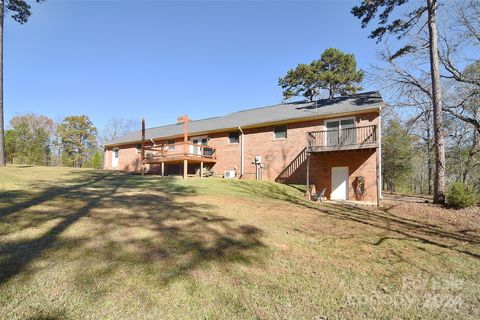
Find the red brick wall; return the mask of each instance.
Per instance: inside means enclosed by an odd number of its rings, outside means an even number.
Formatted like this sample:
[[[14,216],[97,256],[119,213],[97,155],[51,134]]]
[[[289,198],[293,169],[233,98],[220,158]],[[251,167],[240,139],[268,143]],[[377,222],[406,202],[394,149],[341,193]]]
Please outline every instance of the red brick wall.
[[[226,132],[222,133],[217,133],[209,135],[209,146],[210,146],[216,149],[216,153],[217,161],[212,168],[213,171],[218,174],[223,174],[227,170],[233,170],[236,168],[238,174],[240,173],[241,165],[241,146],[240,142],[236,144],[230,144],[228,136],[230,132]]]
[[[141,171],[142,167],[141,162],[141,157],[140,153],[138,153],[136,148],[136,144],[129,145],[119,146],[119,150],[118,167],[113,169],[112,165],[113,151],[112,153],[113,148],[108,148],[105,153],[104,165],[105,169],[129,171],[133,172],[137,171]]]
[[[269,126],[253,129],[244,129],[244,135],[245,139],[244,144],[244,170],[245,178],[255,178],[255,166],[252,162],[256,156],[261,156],[265,166],[263,170],[263,179],[273,181],[277,178],[284,168],[294,160],[297,155],[306,147],[306,135],[308,131],[324,130],[324,120],[316,120],[292,124],[287,124],[287,139],[274,139],[273,132],[273,126]],[[228,132],[224,133],[210,135],[209,145],[217,149],[217,156],[218,160],[213,169],[217,173],[221,174],[226,170],[232,170],[235,166],[240,173],[240,143],[233,145],[228,144]],[[356,116],[356,125],[361,126],[378,123],[378,113],[370,113]]]
[[[324,129],[324,119],[291,124],[287,124],[287,139],[274,139],[273,126],[251,129],[244,129],[244,178],[251,179],[255,178],[255,167],[252,163],[255,156],[261,156],[265,166],[263,170],[263,179],[273,181],[278,177],[283,170],[306,146],[306,132]],[[355,199],[352,184],[356,176],[361,175],[365,176],[367,185],[368,200],[376,201],[375,176],[375,162],[374,151],[350,151],[348,152],[331,152],[316,156],[312,160],[311,168],[312,172],[312,182],[317,184],[318,191],[326,187],[329,196],[331,180],[331,166],[350,166],[350,198]],[[220,174],[227,170],[236,169],[239,174],[241,169],[241,143],[235,144],[229,144],[228,132],[209,134],[209,145],[216,148],[217,163],[212,168],[215,173]],[[135,144],[120,147],[118,170],[135,171],[141,171],[140,157],[135,148]],[[378,123],[378,112],[356,115],[356,126],[362,126]],[[288,182],[305,184],[305,176],[306,168],[303,164],[290,178]],[[112,155],[111,147],[105,153],[105,169],[111,169]],[[181,142],[184,138],[177,138],[176,142]],[[156,143],[166,143],[166,140],[160,140]],[[169,169],[166,165],[167,174]]]
[[[349,200],[361,200],[376,202],[377,198],[376,177],[376,150],[353,150],[351,151],[340,151],[320,153],[312,155],[310,165],[310,182],[315,185],[317,192],[321,192],[326,187],[326,196],[329,197],[331,192],[331,167],[349,167],[349,182],[348,186],[349,192]],[[365,180],[365,193],[362,200],[359,197],[355,193],[356,180],[358,176],[363,176]]]

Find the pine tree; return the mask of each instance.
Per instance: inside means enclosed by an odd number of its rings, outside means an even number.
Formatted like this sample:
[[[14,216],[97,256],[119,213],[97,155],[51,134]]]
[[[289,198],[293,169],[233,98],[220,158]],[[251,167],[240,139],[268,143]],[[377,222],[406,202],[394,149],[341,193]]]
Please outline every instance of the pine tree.
[[[94,154],[92,158],[92,167],[96,169],[101,169],[102,167],[102,162],[100,152],[97,150]]]
[[[279,85],[284,89],[283,94],[284,99],[288,99],[295,96],[303,96],[311,101],[320,94],[322,90],[328,93],[329,99],[338,96],[343,96],[355,93],[362,88],[358,84],[363,81],[364,72],[357,69],[356,61],[353,54],[347,54],[335,48],[329,48],[323,52],[319,60],[315,60],[308,64],[300,64],[294,69],[289,70],[285,76],[279,79]]]

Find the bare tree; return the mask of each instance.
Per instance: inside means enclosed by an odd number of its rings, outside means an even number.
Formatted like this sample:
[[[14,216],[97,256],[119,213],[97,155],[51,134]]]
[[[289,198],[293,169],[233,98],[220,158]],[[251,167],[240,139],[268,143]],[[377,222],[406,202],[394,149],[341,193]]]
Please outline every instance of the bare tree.
[[[451,86],[455,87],[456,94],[445,101],[444,110],[451,115],[472,126],[480,133],[480,62],[478,54],[478,50],[480,46],[480,0],[470,0],[463,2],[457,2],[454,6],[454,13],[453,18],[448,23],[448,31],[441,35],[440,60],[444,68],[443,78],[449,81]],[[471,54],[465,53],[471,50]]]
[[[443,130],[443,113],[441,95],[440,70],[440,66],[438,50],[438,35],[436,22],[437,18],[437,8],[438,4],[436,0],[427,0],[429,40],[430,61],[432,90],[433,120],[434,145],[435,157],[435,172],[434,195],[434,202],[441,203],[445,203],[445,146]]]
[[[423,47],[428,47],[429,57],[433,122],[434,145],[435,155],[435,170],[434,201],[438,203],[444,203],[445,199],[445,155],[443,125],[443,114],[441,94],[440,73],[440,65],[438,53],[438,41],[437,20],[438,0],[427,0],[422,4],[418,3],[416,7],[408,13],[404,19],[400,18],[390,21],[390,17],[395,8],[411,2],[407,0],[397,1],[393,0],[383,1],[379,1],[363,0],[359,6],[355,6],[352,10],[353,14],[362,21],[362,27],[366,27],[376,16],[379,10],[378,27],[371,32],[370,37],[375,38],[379,41],[387,34],[392,34],[397,36],[397,38],[402,38],[415,32],[419,32],[423,31],[424,27],[428,26],[428,41]],[[411,44],[407,44],[390,57],[393,59],[418,50],[418,48]],[[425,24],[421,24],[419,30],[415,30],[425,15],[427,16]]]
[[[421,181],[423,184],[423,176],[426,176],[429,194],[433,193],[432,185],[433,179],[434,167],[433,144],[433,110],[432,103],[431,84],[427,64],[422,63],[423,60],[421,56],[413,55],[406,56],[401,59],[391,59],[392,53],[387,47],[382,51],[378,53],[380,64],[372,66],[371,70],[367,75],[368,82],[378,88],[383,92],[389,95],[388,100],[394,108],[402,110],[404,124],[410,134],[416,137],[418,142],[417,151],[421,151],[421,156],[426,168],[426,172],[424,175],[422,166],[420,174],[422,177]],[[423,193],[423,186],[420,188]]]
[[[452,165],[452,175],[455,174],[455,180],[463,182],[465,184],[471,184],[470,178],[475,175],[475,170],[480,164],[480,151],[477,132],[471,125],[467,125],[463,122],[457,120],[453,125],[449,137],[452,143],[449,147],[451,152],[449,152]]]
[[[480,169],[478,162],[478,137],[480,133],[480,61],[478,56],[480,43],[480,0],[463,1],[444,3],[446,14],[437,22],[440,27],[439,31],[438,56],[440,63],[440,75],[442,90],[442,121],[443,149],[448,148],[447,156],[449,164],[444,158],[444,179],[450,181],[457,180],[472,184]],[[382,90],[388,101],[395,106],[410,108],[405,113],[405,122],[411,133],[418,136],[425,145],[426,159],[429,159],[430,146],[435,147],[436,143],[429,138],[433,136],[434,102],[431,61],[430,34],[422,28],[405,36],[409,46],[395,52],[385,49],[380,53],[380,64],[374,67],[372,72],[366,74],[368,81],[375,81],[378,88]],[[425,124],[431,124],[432,130],[425,130]]]
[[[100,144],[104,144],[115,139],[119,138],[124,135],[134,131],[139,130],[140,126],[140,120],[132,119],[127,119],[115,117],[112,117],[106,124],[102,132],[100,139]]]

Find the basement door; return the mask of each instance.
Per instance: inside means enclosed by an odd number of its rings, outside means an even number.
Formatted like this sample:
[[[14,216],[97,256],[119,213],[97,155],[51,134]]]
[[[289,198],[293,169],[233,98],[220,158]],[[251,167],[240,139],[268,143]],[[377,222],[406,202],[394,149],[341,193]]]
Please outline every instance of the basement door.
[[[113,148],[112,153],[112,168],[117,168],[118,166],[119,153],[119,149],[117,148]]]
[[[329,199],[336,200],[348,200],[348,181],[349,167],[332,167],[332,173],[331,171],[332,181],[332,191]]]

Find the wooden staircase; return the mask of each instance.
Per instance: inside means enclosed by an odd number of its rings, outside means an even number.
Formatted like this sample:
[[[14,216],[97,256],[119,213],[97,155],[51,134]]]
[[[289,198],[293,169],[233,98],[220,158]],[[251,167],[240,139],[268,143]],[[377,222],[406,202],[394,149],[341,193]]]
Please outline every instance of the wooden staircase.
[[[302,164],[306,162],[307,158],[307,147],[305,147],[292,161],[280,174],[275,180],[281,183],[285,183],[297,170]]]

